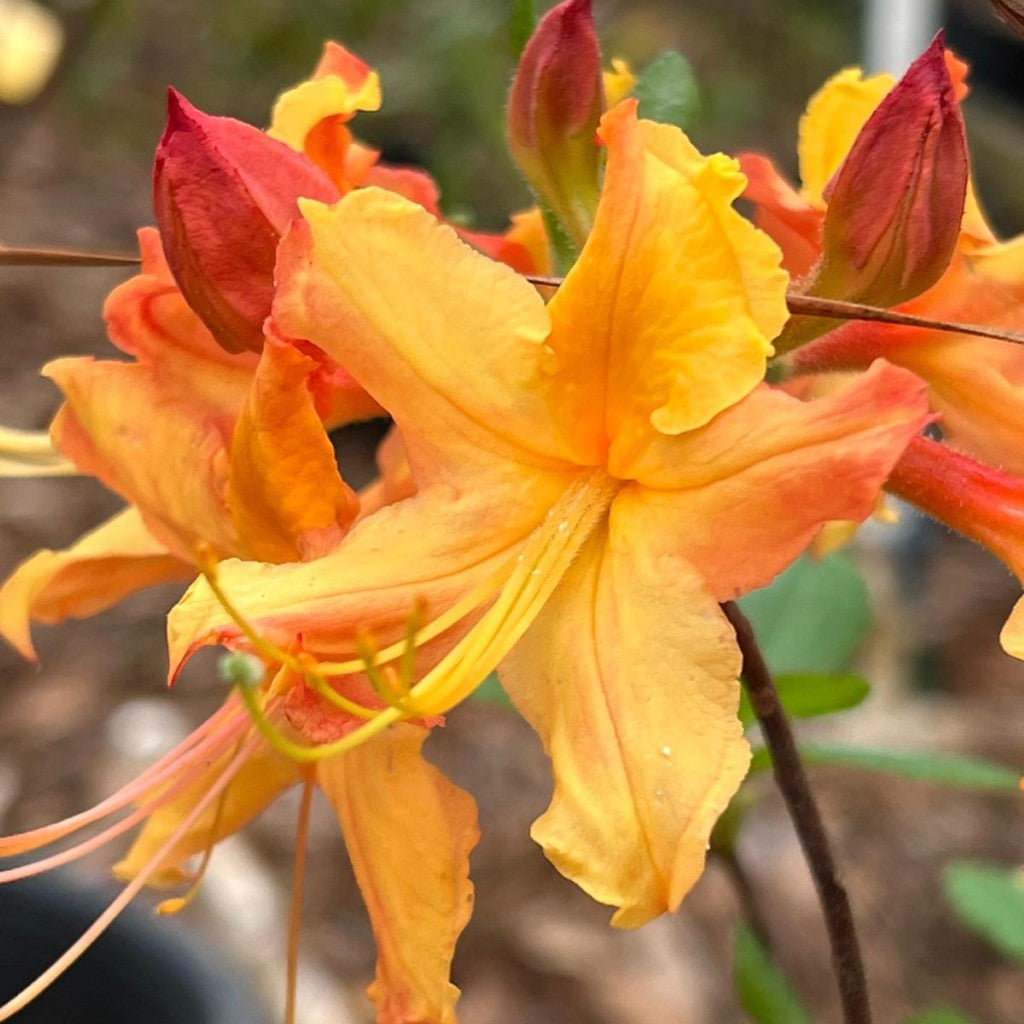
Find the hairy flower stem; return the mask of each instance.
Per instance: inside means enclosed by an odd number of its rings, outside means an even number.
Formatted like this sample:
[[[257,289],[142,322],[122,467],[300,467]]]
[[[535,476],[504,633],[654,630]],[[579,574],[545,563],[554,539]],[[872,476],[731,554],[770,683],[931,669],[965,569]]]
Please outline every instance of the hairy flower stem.
[[[845,1024],[871,1024],[871,1011],[860,949],[847,893],[837,877],[835,860],[788,721],[750,623],[734,602],[727,602],[721,606],[734,629],[743,658],[743,681],[773,761],[775,779],[792,820],[817,890],[832,949],[833,966],[837,979]]]

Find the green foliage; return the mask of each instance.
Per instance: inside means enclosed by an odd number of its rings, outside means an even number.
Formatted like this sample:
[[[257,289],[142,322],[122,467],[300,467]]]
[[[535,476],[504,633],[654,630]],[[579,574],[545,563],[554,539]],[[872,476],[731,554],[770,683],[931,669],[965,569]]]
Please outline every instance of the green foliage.
[[[819,561],[803,556],[769,586],[746,595],[738,603],[751,622],[769,666],[776,675],[813,673],[829,675],[846,670],[871,620],[866,587],[858,570],[844,555],[836,554]]]
[[[700,99],[696,76],[689,62],[677,51],[669,50],[661,53],[649,64],[639,76],[635,91],[639,103],[638,112],[640,117],[688,129],[693,125],[700,112]]]
[[[870,694],[870,685],[858,676],[808,673],[782,675],[773,680],[784,710],[788,715],[798,718],[808,718],[848,709],[858,705]],[[744,689],[741,693],[739,716],[745,728],[757,721],[747,694]]]
[[[511,709],[513,706],[506,692],[502,687],[496,672],[491,672],[474,692],[473,698],[479,700],[506,708]]]
[[[785,978],[773,963],[767,950],[747,924],[740,923],[737,928],[734,950],[734,984],[743,1009],[755,1024],[812,1024],[811,1017]]]
[[[535,27],[537,19],[534,0],[512,0],[512,8],[509,20],[509,38],[513,55],[517,60],[521,54]]]
[[[944,889],[948,901],[961,920],[970,928],[988,940],[990,944],[1007,957],[1024,962],[1024,875],[1020,870],[1008,869],[977,862],[962,861],[949,864],[944,871]]]
[[[958,1011],[945,1007],[936,1007],[901,1023],[904,1024],[975,1024],[975,1022]]]
[[[851,767],[918,781],[937,783],[955,788],[1011,794],[1019,793],[1020,775],[1007,767],[979,759],[925,751],[890,751],[821,743],[800,745],[800,753],[806,764]],[[763,771],[770,767],[770,757],[766,749],[758,749],[754,755],[751,771]]]

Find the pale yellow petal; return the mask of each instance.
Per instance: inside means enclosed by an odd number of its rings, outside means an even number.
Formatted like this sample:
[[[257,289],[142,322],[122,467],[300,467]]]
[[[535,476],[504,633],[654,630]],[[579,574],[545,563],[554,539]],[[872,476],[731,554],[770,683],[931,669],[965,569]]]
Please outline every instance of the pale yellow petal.
[[[820,209],[825,207],[823,191],[844,160],[861,128],[896,81],[891,75],[884,73],[865,78],[859,68],[847,68],[837,73],[812,97],[800,122],[798,152],[801,179],[805,198]]]
[[[346,120],[358,110],[371,111],[379,109],[381,101],[379,77],[376,72],[369,72],[362,84],[356,88],[338,75],[328,75],[306,81],[281,95],[273,108],[271,124],[267,134],[302,153],[307,135],[324,118],[339,116]]]
[[[74,475],[78,473],[77,467],[57,451],[48,432],[24,430],[0,426],[0,477],[34,477]]]

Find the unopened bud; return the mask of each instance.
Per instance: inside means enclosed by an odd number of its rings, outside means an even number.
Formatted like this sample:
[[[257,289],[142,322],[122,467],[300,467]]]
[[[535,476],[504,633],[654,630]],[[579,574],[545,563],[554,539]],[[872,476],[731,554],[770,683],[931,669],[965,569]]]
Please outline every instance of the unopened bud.
[[[605,105],[599,45],[591,14],[591,0],[565,0],[551,9],[539,22],[520,59],[510,93],[507,127],[510,150],[518,165],[543,204],[551,210],[577,245],[582,245],[592,225],[599,194],[599,153],[594,136]]]
[[[230,118],[205,115],[172,89],[169,93],[167,126],[156,153],[154,172],[154,208],[167,261],[186,300],[226,351],[260,350],[263,338],[262,325],[270,310],[273,294],[273,271],[278,240],[299,215],[296,200],[302,196],[333,203],[340,197],[332,182],[304,156],[252,126]]]
[[[824,223],[822,264],[809,294],[889,306],[911,299],[933,285],[947,268],[959,237],[968,179],[968,158],[964,128],[940,33],[885,97],[862,128],[847,157],[825,191],[828,207]]]

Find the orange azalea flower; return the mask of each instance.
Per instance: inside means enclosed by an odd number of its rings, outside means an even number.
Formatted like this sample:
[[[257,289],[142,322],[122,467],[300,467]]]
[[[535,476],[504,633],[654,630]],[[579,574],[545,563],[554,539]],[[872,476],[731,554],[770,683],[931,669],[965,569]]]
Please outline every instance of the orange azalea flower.
[[[0,591],[0,633],[28,657],[34,656],[28,624],[94,614],[145,585],[193,577],[198,547],[217,555],[281,561],[318,557],[335,545],[360,509],[355,497],[338,475],[326,428],[381,414],[381,409],[343,369],[310,343],[263,334],[273,292],[273,263],[278,239],[295,215],[300,194],[332,200],[359,184],[380,183],[438,213],[438,190],[427,174],[413,169],[384,167],[352,138],[345,125],[357,110],[373,110],[381,103],[376,73],[335,43],[328,43],[313,79],[281,95],[268,134],[232,119],[208,117],[172,93],[167,129],[157,152],[154,193],[162,235],[148,228],[141,233],[142,273],[112,292],[104,309],[111,338],[135,363],[60,358],[44,368],[67,398],[50,431],[58,450],[40,436],[7,431],[0,435],[0,475],[43,475],[77,469],[97,477],[132,505],[65,551],[42,550],[22,565]],[[523,272],[548,271],[547,240],[536,210],[517,215],[506,235],[459,232],[477,247]],[[389,458],[395,473],[363,498],[362,511],[406,493],[401,459]]]
[[[676,906],[701,873],[710,830],[747,771],[749,752],[736,717],[740,653],[718,603],[766,583],[798,555],[825,520],[867,516],[895,459],[927,418],[922,384],[905,371],[880,363],[852,385],[818,401],[803,403],[762,383],[770,340],[786,320],[785,279],[775,246],[730,208],[745,182],[732,159],[701,156],[678,129],[637,121],[632,100],[602,118],[608,165],[595,224],[578,262],[548,306],[522,278],[476,254],[420,207],[376,189],[355,191],[333,207],[303,203],[306,222],[283,242],[273,322],[285,334],[307,337],[340,359],[401,428],[418,493],[361,520],[334,551],[313,563],[283,566],[228,561],[191,589],[168,621],[173,667],[202,644],[223,643],[290,668],[289,682],[239,689],[270,745],[299,762],[322,765],[387,740],[389,725],[441,716],[497,666],[512,698],[546,744],[556,778],[553,803],[532,829],[551,861],[595,898],[616,908],[612,923],[632,927]],[[380,893],[395,909],[402,893]]]

